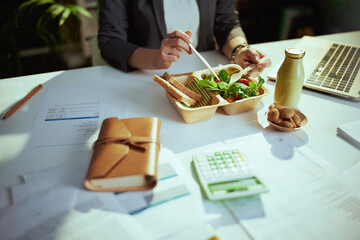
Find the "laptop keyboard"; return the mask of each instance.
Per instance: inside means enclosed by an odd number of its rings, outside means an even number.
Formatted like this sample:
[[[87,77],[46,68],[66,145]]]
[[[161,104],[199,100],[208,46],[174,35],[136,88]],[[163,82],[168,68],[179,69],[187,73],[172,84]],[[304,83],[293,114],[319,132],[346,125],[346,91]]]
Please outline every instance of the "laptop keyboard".
[[[349,92],[357,74],[358,74],[360,67],[360,48],[342,45],[340,44],[333,44],[332,46],[312,73],[306,81],[306,83],[340,91],[348,93]]]

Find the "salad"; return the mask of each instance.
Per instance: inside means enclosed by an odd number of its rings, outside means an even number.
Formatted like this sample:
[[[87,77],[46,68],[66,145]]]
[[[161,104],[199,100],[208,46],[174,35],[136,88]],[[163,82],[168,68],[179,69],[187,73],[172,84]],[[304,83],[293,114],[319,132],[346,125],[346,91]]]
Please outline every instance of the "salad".
[[[229,102],[235,102],[236,100],[240,100],[246,98],[259,95],[259,89],[265,81],[260,75],[258,78],[258,85],[248,79],[242,78],[238,79],[236,82],[230,83],[231,76],[235,73],[239,72],[239,70],[235,70],[229,74],[223,69],[219,72],[218,76],[220,80],[217,80],[215,76],[211,74],[205,75],[204,74],[203,79],[198,80],[197,85],[204,87],[209,90],[218,93],[221,97],[225,99]]]

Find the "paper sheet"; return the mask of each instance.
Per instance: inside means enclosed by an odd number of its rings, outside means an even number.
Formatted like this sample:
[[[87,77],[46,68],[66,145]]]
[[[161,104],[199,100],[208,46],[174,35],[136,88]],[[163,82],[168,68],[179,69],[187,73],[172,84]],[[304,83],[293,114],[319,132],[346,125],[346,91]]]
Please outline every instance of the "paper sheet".
[[[159,182],[157,187],[154,190],[154,197],[150,203],[153,203],[139,212],[134,212],[133,215],[138,222],[143,226],[146,231],[156,238],[162,238],[173,233],[178,231],[180,229],[188,227],[195,223],[204,221],[204,210],[199,186],[190,176],[185,170],[183,166],[177,161],[171,161],[176,159],[175,155],[170,151],[163,151],[163,155],[162,159],[169,159],[172,168],[176,170],[177,177],[171,177]],[[160,198],[155,196],[160,193]]]
[[[343,172],[345,176],[346,176],[350,179],[356,184],[357,182],[357,188],[360,189],[360,160],[359,162],[355,164],[351,167]]]
[[[252,136],[228,141],[229,147],[238,146],[246,152],[246,156],[251,162],[257,173],[269,188],[269,192],[261,195],[262,207],[265,211],[265,217],[246,219],[240,217],[236,214],[237,206],[227,201],[228,206],[237,216],[240,224],[246,228],[253,238],[259,239],[360,239],[360,213],[359,209],[360,203],[360,196],[348,182],[339,180],[335,172],[329,172],[316,163],[316,154],[312,152],[311,159],[304,145],[291,135],[276,134],[265,136],[259,134]],[[243,199],[238,199],[237,208],[242,204],[242,208],[249,208],[253,207],[254,202]],[[254,146],[249,148],[243,146]]]
[[[216,233],[220,239],[233,239],[235,235],[237,239],[245,239],[243,240],[251,239],[250,235],[246,233],[244,229],[239,225],[235,217],[234,219],[234,214],[230,212],[228,208],[223,204],[223,201],[211,201],[205,198],[207,197],[203,193],[203,207],[205,210],[205,219],[207,223],[214,227]],[[215,142],[217,143],[207,145],[193,149],[177,154],[176,156],[185,167],[188,173],[192,171],[193,179],[198,179],[192,165],[192,156],[195,154],[208,149],[211,151],[218,148],[226,147],[225,142]],[[252,212],[252,210],[257,211],[257,209],[248,209],[244,211]]]
[[[337,128],[337,134],[343,138],[351,144],[358,148],[360,151],[360,119],[357,119],[357,120],[339,125]]]
[[[38,151],[77,151],[88,150],[96,139],[100,127],[103,120],[108,117],[114,117],[127,118],[127,113],[126,106],[122,104],[118,104],[118,91],[115,89],[94,89],[90,88],[74,89],[70,89],[48,88],[41,106],[35,120],[30,143],[26,150],[27,153],[32,153]]]
[[[64,239],[69,240],[85,239],[90,240],[96,240],[100,239],[105,240],[122,239],[133,240],[154,239],[138,224],[134,218],[126,214],[120,214],[93,209],[88,214],[80,214],[67,218],[66,222],[57,230],[54,240],[60,240]]]
[[[25,237],[29,239],[79,239],[78,236],[98,236],[105,233],[100,229],[105,224],[115,223],[120,224],[119,229],[127,225],[126,218],[117,217],[113,215],[96,224],[96,218],[90,213],[95,209],[120,214],[126,214],[139,224],[137,228],[141,228],[149,237],[160,238],[170,235],[192,224],[203,220],[203,211],[200,190],[197,184],[177,161],[174,154],[163,147],[160,152],[158,176],[159,180],[158,185],[151,191],[119,193],[121,194],[91,192],[84,189],[83,184],[88,164],[84,159],[51,168],[29,173],[23,175],[24,184],[15,186],[12,189],[14,204],[0,211],[0,232],[6,232],[5,239],[13,239]],[[79,226],[87,225],[95,227],[88,230],[94,234],[89,235],[80,228],[71,228],[69,221],[72,221],[74,212]],[[128,235],[134,237],[128,239],[141,239],[141,235]],[[109,236],[114,236],[110,230]],[[122,234],[129,234],[127,231]]]
[[[214,239],[214,240],[218,239],[218,237],[215,231],[212,226],[207,224],[203,222],[197,222],[199,223],[194,223],[190,226],[188,226],[183,229],[181,229],[177,232],[160,239],[167,240],[182,240],[186,239],[205,240],[209,240]]]
[[[77,187],[82,188],[82,182],[86,175],[87,170],[90,159],[79,159],[79,160],[58,166],[50,168],[24,174],[21,176],[25,183],[26,184],[21,184],[11,187],[11,194],[12,204],[17,203],[24,199],[28,196],[50,188],[60,183],[67,184],[75,184]]]

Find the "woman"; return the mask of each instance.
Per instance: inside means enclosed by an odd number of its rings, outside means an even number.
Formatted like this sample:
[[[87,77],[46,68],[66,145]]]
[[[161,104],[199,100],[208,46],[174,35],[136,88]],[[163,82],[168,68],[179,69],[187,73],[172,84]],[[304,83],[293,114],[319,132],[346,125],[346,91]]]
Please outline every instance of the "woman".
[[[109,64],[124,71],[128,71],[136,69],[164,69],[168,68],[181,57],[183,50],[189,54],[193,53],[188,45],[192,43],[198,51],[212,50],[218,48],[227,57],[244,68],[251,64],[258,64],[250,73],[254,76],[259,75],[265,67],[271,66],[270,60],[260,63],[260,59],[264,57],[262,53],[248,46],[245,35],[240,26],[235,9],[235,1],[225,0],[125,0],[100,0],[99,24],[98,41],[102,56]]]

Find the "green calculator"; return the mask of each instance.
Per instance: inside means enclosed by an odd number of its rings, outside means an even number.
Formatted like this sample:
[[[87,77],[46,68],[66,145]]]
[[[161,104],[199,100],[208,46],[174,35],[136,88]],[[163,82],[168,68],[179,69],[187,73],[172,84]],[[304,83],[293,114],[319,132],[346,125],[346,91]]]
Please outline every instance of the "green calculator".
[[[244,158],[238,149],[232,149],[230,150],[206,151],[193,156],[193,163],[200,183],[208,199],[213,200],[219,200],[246,196],[258,194],[269,191],[266,187],[253,172],[253,169],[250,165]]]

